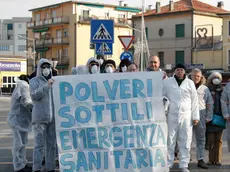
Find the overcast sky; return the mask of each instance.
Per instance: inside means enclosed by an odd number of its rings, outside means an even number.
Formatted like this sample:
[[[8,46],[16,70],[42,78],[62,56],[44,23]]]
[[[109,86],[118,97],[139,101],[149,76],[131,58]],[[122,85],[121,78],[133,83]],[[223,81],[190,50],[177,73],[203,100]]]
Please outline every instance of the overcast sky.
[[[0,19],[9,19],[13,17],[31,17],[31,13],[27,10],[43,6],[52,4],[67,1],[65,0],[0,0]],[[123,0],[131,6],[141,7],[141,4],[142,0]],[[119,4],[119,0],[90,0],[90,3],[91,2],[107,3],[109,2],[111,4]],[[223,0],[225,9],[230,11],[230,0]],[[219,0],[201,0],[201,1],[212,4],[212,5],[216,6]],[[146,6],[152,4],[155,8],[155,4],[157,0],[146,0]],[[164,5],[168,3],[170,1],[168,0],[161,0],[161,4]],[[79,0],[82,1],[89,1],[89,0]]]

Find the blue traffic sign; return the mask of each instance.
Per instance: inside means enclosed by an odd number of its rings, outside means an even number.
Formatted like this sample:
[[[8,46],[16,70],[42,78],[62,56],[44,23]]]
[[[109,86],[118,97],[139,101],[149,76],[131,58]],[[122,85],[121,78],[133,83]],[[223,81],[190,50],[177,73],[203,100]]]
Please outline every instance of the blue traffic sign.
[[[113,44],[111,43],[97,43],[96,46],[96,52],[97,56],[98,54],[111,55],[113,54]]]
[[[133,57],[131,53],[129,52],[123,52],[120,56],[120,60],[127,59],[129,59],[129,61],[133,61]]]
[[[91,20],[91,43],[114,43],[114,20]]]

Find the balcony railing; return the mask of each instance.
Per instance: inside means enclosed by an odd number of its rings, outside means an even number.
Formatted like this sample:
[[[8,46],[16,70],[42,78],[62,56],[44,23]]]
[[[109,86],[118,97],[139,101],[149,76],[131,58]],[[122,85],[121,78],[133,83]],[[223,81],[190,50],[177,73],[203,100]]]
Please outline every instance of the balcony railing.
[[[33,28],[37,28],[45,26],[49,26],[50,24],[50,26],[60,24],[68,24],[69,22],[69,17],[67,16],[63,16],[65,17],[59,17],[47,19],[42,20],[38,21],[32,21],[28,23],[27,22],[27,27],[32,29]]]
[[[114,17],[102,16],[90,15],[92,16],[86,16],[80,15],[79,18],[79,22],[88,22],[92,20],[93,19],[107,19],[114,20],[114,24],[117,25],[128,25],[132,26],[132,21],[127,19],[128,18],[118,18]]]
[[[63,37],[59,38],[55,38],[47,39],[36,40],[35,43],[36,47],[45,46],[61,45],[62,45],[66,44],[65,45],[69,44],[69,38],[67,37]]]
[[[65,66],[69,65],[69,58],[70,57],[66,56],[63,55],[60,59],[58,63],[58,65],[62,65]]]

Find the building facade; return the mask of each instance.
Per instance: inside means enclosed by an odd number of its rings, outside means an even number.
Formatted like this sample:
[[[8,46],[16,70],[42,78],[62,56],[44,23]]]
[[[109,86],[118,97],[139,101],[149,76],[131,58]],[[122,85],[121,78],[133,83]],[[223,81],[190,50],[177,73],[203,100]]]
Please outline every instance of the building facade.
[[[127,20],[141,11],[137,8],[128,7],[127,4],[111,5],[83,2],[70,1],[39,8],[32,9],[32,21],[28,23],[27,27],[28,29],[28,37],[35,39],[35,47],[37,58],[38,60],[42,57],[52,60],[54,59],[58,60],[57,68],[60,74],[69,74],[73,66],[86,64],[87,60],[95,55],[94,50],[90,43],[90,21],[93,19],[113,19],[115,24],[114,33],[115,40],[113,46],[113,55],[108,57],[116,61],[118,65],[120,55],[123,51],[122,46],[118,38],[119,35],[132,35],[132,30],[128,26],[132,26],[132,22]],[[28,46],[32,46],[32,41],[28,42]],[[28,70],[31,71],[31,66],[28,66]]]
[[[2,90],[3,93],[12,93],[13,89],[15,88],[16,84],[14,80],[14,77],[18,77],[22,74],[27,74],[27,61],[25,57],[19,56],[0,55],[0,86]]]
[[[150,8],[144,15],[145,17],[145,30],[147,35],[150,52],[151,55],[158,55],[160,58],[162,67],[167,66],[171,66],[171,68],[177,63],[182,63],[191,66],[195,64],[203,64],[204,68],[217,68],[222,67],[222,58],[220,57],[222,49],[222,18],[218,14],[227,12],[223,7],[222,3],[218,3],[218,7],[215,7],[197,0],[181,0],[174,2],[171,0],[168,5],[161,7],[160,2],[157,2],[155,11]],[[133,16],[134,27],[139,30],[141,29],[141,20],[140,15]],[[135,32],[135,36],[140,37],[139,33]]]
[[[26,50],[26,40],[27,24],[30,20],[30,18],[23,18],[15,17],[11,19],[0,20],[0,55],[6,55],[21,56],[25,56],[26,55],[24,51]]]
[[[223,49],[222,53],[223,59],[223,69],[225,69],[225,71],[230,71],[230,13],[226,13],[224,14],[220,14],[220,15],[223,19]]]

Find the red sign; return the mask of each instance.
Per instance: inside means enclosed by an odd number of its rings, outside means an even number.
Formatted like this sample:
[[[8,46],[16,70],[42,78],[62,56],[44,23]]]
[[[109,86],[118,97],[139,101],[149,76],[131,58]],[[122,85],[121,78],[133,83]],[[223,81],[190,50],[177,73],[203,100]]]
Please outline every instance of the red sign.
[[[125,51],[129,51],[128,50],[130,47],[135,37],[133,36],[118,36],[118,37],[122,44],[125,49]]]

